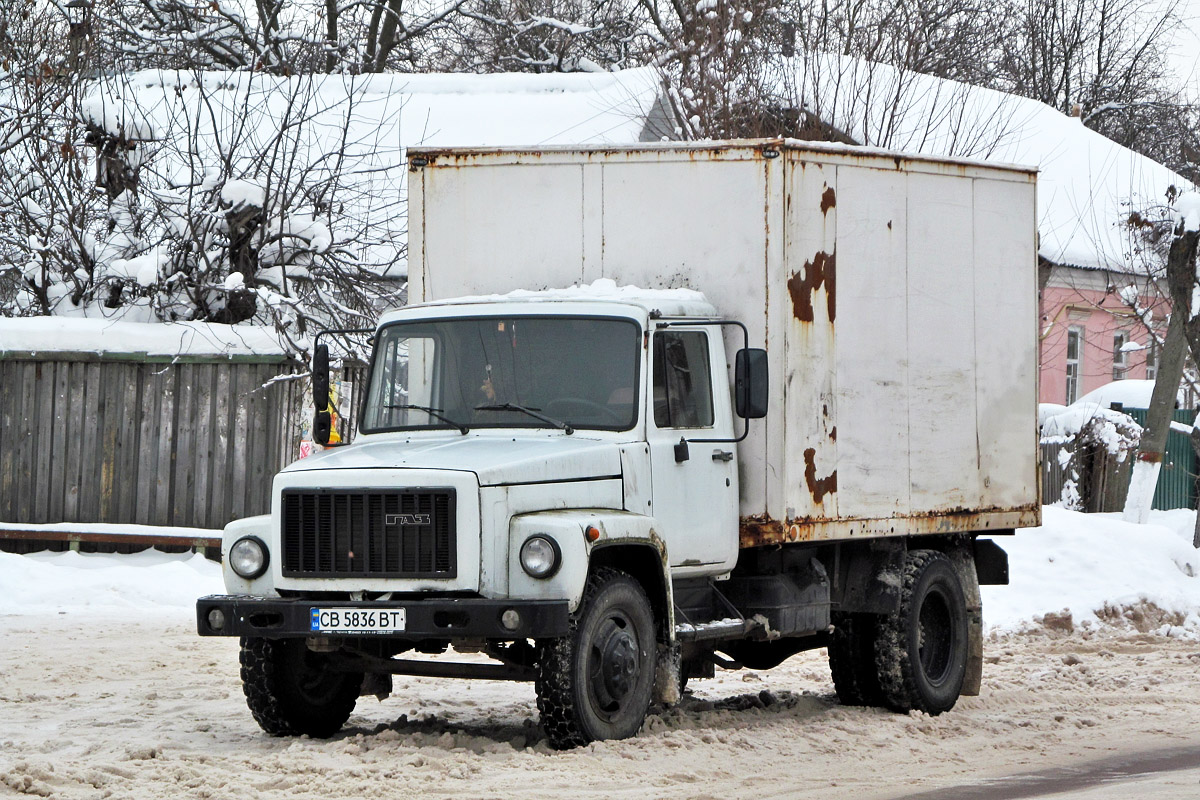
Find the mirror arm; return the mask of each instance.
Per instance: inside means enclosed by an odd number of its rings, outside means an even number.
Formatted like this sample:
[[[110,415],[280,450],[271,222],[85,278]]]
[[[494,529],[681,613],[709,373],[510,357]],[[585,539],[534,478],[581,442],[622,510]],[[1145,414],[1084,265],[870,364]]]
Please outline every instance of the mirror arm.
[[[702,326],[735,326],[741,329],[743,337],[743,349],[749,349],[748,331],[745,325],[738,320],[720,319],[721,320],[701,321],[656,322],[655,329],[685,326],[691,327]],[[695,443],[739,443],[747,438],[750,427],[750,421],[748,417],[736,415],[743,419],[744,426],[741,435],[732,439],[725,438],[709,439],[686,439],[686,442]]]
[[[313,389],[313,399],[315,411],[313,426],[313,439],[319,444],[328,447],[332,423],[332,419],[329,409],[331,402],[329,387],[328,345],[321,344],[321,337],[326,336],[373,333],[375,329],[330,329],[318,332],[314,340],[312,375]],[[320,394],[324,394],[324,403],[321,402]],[[319,391],[323,387],[323,392]]]

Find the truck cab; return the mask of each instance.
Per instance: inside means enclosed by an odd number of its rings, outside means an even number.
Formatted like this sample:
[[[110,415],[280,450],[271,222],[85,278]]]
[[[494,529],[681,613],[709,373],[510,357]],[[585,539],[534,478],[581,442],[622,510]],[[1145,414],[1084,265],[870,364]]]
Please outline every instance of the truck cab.
[[[275,651],[304,648],[306,658],[359,666],[349,674],[358,682],[373,669],[404,670],[394,656],[406,650],[481,649],[496,655],[506,677],[536,677],[548,645],[569,635],[587,594],[618,586],[642,607],[607,621],[598,692],[616,709],[629,702],[628,720],[600,713],[587,729],[573,724],[561,744],[631,733],[641,724],[662,649],[673,692],[680,679],[673,585],[730,576],[739,556],[737,438],[750,420],[739,420],[729,377],[737,360],[726,356],[722,321],[701,294],[684,290],[628,293],[618,299],[589,298],[582,292],[413,306],[384,316],[377,330],[357,439],[351,445],[328,449],[286,467],[275,479],[272,515],[231,523],[225,535],[227,597],[204,598],[198,607],[201,634],[245,636],[256,663],[277,657]],[[742,406],[764,408],[766,376],[744,374]],[[322,733],[301,722],[272,718],[267,729]]]

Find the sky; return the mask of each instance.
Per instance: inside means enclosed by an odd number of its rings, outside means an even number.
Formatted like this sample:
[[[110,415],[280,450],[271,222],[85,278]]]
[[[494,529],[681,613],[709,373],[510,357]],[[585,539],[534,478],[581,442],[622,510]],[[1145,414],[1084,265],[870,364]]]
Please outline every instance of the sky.
[[[1180,0],[1180,14],[1183,20],[1183,27],[1178,34],[1172,55],[1172,64],[1177,76],[1183,80],[1192,99],[1200,98],[1200,0]]]

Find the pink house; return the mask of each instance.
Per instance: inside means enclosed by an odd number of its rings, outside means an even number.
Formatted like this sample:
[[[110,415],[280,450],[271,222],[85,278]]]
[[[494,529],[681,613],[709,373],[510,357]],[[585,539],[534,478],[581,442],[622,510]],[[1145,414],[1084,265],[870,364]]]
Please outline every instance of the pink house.
[[[1169,304],[1155,285],[1146,277],[1104,269],[1050,265],[1043,263],[1039,303],[1040,321],[1040,402],[1070,404],[1092,390],[1116,379],[1155,379],[1159,353],[1155,339],[1149,335],[1143,318],[1150,320],[1160,340],[1165,334]],[[1141,318],[1134,305],[1143,312]]]

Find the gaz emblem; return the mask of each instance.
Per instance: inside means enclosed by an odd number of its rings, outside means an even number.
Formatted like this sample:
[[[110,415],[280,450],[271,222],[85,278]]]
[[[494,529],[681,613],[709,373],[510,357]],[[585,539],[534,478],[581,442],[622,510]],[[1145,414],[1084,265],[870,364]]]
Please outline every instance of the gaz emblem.
[[[385,515],[385,526],[404,525],[429,525],[431,522],[431,515],[427,514],[389,514]]]

